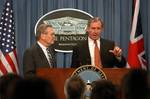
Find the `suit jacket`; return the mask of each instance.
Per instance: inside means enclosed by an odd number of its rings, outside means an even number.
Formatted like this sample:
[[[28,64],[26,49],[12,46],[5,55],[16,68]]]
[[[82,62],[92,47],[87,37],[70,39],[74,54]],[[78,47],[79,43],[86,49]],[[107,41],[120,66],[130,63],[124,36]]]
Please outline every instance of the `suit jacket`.
[[[120,62],[118,59],[112,54],[114,53],[110,53],[109,50],[113,50],[115,45],[116,44],[112,41],[101,38],[100,41],[101,45],[100,43],[100,47],[101,51],[100,52],[102,64],[104,68],[111,68],[115,66],[120,67],[125,67],[126,65],[126,61],[124,57],[122,56],[121,56],[122,58]],[[90,53],[88,45],[88,39],[87,41],[81,42],[73,49],[72,62],[71,67],[76,68],[83,65],[91,65],[91,60]]]
[[[32,47],[25,50],[23,58],[23,68],[24,76],[28,76],[28,75],[32,76],[30,75],[35,75],[36,71],[37,68],[44,67],[50,67],[47,59],[41,47],[37,44],[37,43],[32,46]],[[51,52],[50,50],[52,57],[52,64],[54,68],[56,65],[55,52],[52,46],[48,49],[51,49]]]

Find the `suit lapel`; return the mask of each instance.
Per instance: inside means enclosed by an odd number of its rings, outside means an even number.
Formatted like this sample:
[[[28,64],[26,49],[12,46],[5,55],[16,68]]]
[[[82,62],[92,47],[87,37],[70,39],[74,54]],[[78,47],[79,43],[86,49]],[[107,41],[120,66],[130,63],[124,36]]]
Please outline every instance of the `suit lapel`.
[[[38,53],[40,57],[40,60],[38,60],[42,62],[40,63],[45,63],[46,66],[50,66],[49,65],[48,61],[41,47],[36,43],[36,48]]]
[[[85,53],[85,56],[84,57],[86,58],[86,62],[87,64],[91,64],[91,59],[89,47],[88,43],[88,39],[85,43],[84,45],[83,43],[83,48],[86,48],[84,49]],[[85,50],[86,49],[88,50]]]
[[[100,38],[100,56],[101,54],[100,58],[101,56],[101,61],[103,65],[103,61],[104,57],[103,54],[105,46],[104,48],[104,42],[102,38]]]

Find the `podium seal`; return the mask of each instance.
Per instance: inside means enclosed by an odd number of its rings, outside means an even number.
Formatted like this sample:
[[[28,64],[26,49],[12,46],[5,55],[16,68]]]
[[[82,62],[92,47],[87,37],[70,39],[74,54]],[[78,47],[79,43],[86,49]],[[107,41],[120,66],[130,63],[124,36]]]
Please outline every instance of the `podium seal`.
[[[80,76],[87,84],[87,82],[90,83],[98,79],[107,79],[107,78],[105,74],[101,69],[91,65],[85,65],[81,66],[74,71],[71,76]]]
[[[97,80],[100,79],[106,80],[107,78],[105,74],[101,69],[91,65],[85,65],[81,66],[74,71],[71,76],[79,76],[86,84],[86,89],[84,93],[84,98],[86,99],[90,99],[92,87],[92,82]]]

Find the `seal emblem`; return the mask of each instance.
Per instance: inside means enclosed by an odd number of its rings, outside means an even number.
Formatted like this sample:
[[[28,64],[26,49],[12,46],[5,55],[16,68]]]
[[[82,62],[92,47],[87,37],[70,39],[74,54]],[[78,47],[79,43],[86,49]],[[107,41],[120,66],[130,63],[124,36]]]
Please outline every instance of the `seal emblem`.
[[[101,69],[91,65],[85,65],[81,66],[74,71],[71,76],[76,76],[77,75],[81,77],[84,81],[89,83],[94,81],[98,79],[107,79],[106,75],[105,74]]]
[[[105,79],[103,80],[107,79],[106,75],[105,74],[101,69],[96,67],[97,66],[88,65],[85,65],[81,66],[74,71],[71,76],[79,76],[86,84],[86,88],[84,94],[84,98],[86,99],[90,99],[92,87],[92,82],[97,80],[100,79]]]
[[[72,52],[74,46],[76,46],[78,42],[81,42],[87,40],[87,35],[86,30],[87,24],[89,19],[93,17],[93,16],[88,13],[78,9],[68,8],[62,8],[64,9],[59,9],[51,11],[42,16],[37,22],[35,28],[35,34],[36,34],[38,26],[43,23],[52,25],[55,31],[55,41],[54,48],[55,46],[55,51],[59,52],[63,52],[68,53]]]

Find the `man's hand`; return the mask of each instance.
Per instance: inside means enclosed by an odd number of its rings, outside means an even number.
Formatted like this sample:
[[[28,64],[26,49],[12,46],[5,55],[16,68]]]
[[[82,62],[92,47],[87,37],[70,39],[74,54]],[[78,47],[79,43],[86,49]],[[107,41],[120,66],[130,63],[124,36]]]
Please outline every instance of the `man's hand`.
[[[119,58],[120,56],[121,58],[122,53],[122,49],[117,46],[115,46],[113,50],[109,50],[109,52],[114,54],[115,56]]]

